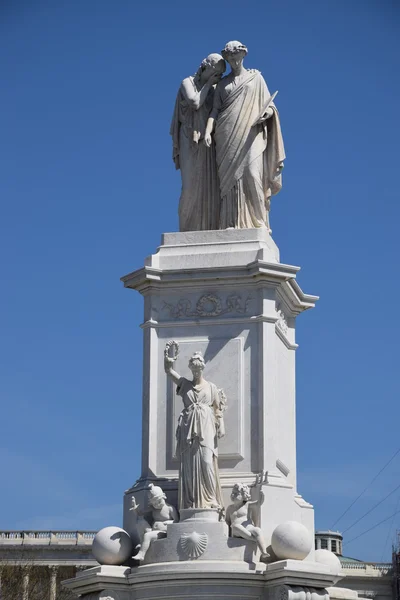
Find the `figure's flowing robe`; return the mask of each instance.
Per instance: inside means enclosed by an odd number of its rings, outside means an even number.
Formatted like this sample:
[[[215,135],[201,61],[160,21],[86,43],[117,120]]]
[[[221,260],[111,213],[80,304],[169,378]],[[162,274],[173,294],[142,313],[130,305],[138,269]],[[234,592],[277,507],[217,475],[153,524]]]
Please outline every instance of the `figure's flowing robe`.
[[[215,92],[213,109],[210,116],[216,119],[215,135],[216,153],[221,194],[221,204],[219,229],[230,227],[241,228],[269,226],[268,215],[271,196],[279,192],[282,185],[280,169],[285,158],[283,141],[277,109],[272,102],[273,116],[259,125],[252,126],[271,95],[260,72],[256,70],[248,70],[236,78],[231,74],[221,80],[218,84]]]
[[[190,106],[186,98],[181,84],[177,97],[170,132],[173,139],[173,158],[176,168],[181,170],[182,188],[179,204],[179,219],[180,231],[188,231],[217,229],[220,206],[219,186],[215,154],[215,143],[209,149],[203,144],[205,130],[209,114],[212,107],[214,88],[211,89],[205,102],[196,110]],[[195,92],[198,92],[193,76],[189,77]]]
[[[185,406],[180,415],[177,430],[177,454],[180,462],[179,477],[179,508],[215,508],[223,506],[218,467],[217,424],[216,412],[219,408],[220,399],[217,387],[212,383],[206,381],[200,386],[194,386],[192,382],[183,377],[178,381],[177,394],[181,396]]]

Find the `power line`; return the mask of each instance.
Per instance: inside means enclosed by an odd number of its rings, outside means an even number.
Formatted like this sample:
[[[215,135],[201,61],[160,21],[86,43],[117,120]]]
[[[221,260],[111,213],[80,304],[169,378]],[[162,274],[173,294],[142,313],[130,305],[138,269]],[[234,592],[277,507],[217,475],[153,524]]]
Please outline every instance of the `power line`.
[[[400,484],[388,494],[363,515],[358,519],[355,522],[342,532],[343,534],[350,530],[352,528],[358,523],[366,516],[369,514],[377,507],[381,504],[396,491],[400,488]]]
[[[378,523],[367,530],[363,532],[354,538],[346,542],[346,545],[356,540],[385,522],[389,520],[393,517],[400,512],[400,509],[388,517]]]
[[[348,507],[342,514],[335,522],[332,526],[331,529],[333,529],[336,525],[343,517],[354,505],[363,495],[372,484],[386,468],[392,461],[400,452],[400,447],[390,459],[381,469],[374,477],[370,482],[365,488]]]
[[[383,562],[383,559],[388,541],[391,534],[393,530],[394,520],[395,515],[394,515],[388,531],[387,537],[383,548],[381,560],[380,562]],[[397,510],[400,504],[400,495],[399,495],[396,506],[396,510]]]

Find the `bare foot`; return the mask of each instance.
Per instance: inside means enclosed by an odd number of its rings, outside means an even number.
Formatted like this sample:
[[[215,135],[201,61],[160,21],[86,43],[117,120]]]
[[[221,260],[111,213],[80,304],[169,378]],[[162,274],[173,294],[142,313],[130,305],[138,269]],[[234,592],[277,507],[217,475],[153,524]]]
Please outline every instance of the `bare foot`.
[[[135,560],[139,561],[143,561],[144,559],[144,555],[142,551],[139,551],[136,555],[132,557]]]
[[[270,554],[266,552],[265,553],[261,553],[260,560],[262,562],[266,562],[269,557],[270,559]]]

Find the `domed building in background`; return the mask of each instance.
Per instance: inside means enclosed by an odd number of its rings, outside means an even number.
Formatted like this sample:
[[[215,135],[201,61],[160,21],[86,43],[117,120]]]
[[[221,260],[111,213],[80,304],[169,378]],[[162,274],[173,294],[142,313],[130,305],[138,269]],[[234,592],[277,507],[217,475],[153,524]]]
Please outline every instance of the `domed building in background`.
[[[315,550],[324,549],[332,552],[339,558],[343,571],[347,577],[338,583],[338,587],[345,587],[358,592],[360,597],[378,600],[400,600],[396,592],[395,571],[393,563],[379,563],[365,562],[361,560],[343,555],[343,537],[341,533],[328,530],[321,530],[315,532]]]

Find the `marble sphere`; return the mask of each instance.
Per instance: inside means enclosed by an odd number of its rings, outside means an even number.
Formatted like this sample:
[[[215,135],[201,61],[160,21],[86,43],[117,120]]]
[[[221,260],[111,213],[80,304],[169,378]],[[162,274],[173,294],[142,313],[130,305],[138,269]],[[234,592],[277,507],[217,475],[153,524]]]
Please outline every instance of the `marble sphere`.
[[[315,552],[315,561],[321,564],[328,566],[333,574],[338,574],[342,570],[340,561],[338,557],[332,552],[326,549],[317,549]]]
[[[113,526],[109,526],[98,531],[94,538],[92,548],[92,553],[94,557],[100,564],[107,565],[122,565],[133,555],[133,543],[128,533],[124,530],[118,527]]]
[[[272,549],[279,560],[290,559],[304,560],[312,549],[312,538],[307,528],[301,523],[294,521],[287,521],[277,526],[272,534],[271,543]]]

